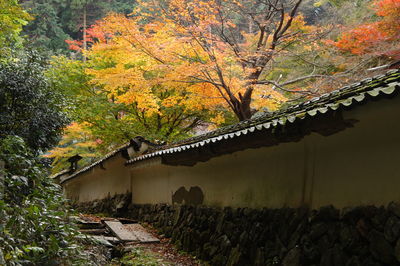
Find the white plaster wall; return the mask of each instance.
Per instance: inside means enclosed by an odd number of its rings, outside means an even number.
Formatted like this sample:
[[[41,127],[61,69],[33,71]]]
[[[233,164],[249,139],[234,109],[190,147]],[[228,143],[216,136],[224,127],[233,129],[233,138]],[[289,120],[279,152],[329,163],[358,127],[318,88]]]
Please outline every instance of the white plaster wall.
[[[217,206],[250,207],[279,207],[288,206],[295,207],[306,204],[314,208],[330,204],[340,208],[364,204],[384,205],[391,201],[400,199],[400,98],[371,102],[344,113],[345,118],[356,119],[360,121],[353,127],[328,137],[312,134],[297,143],[284,143],[277,146],[246,150],[214,158],[206,162],[201,162],[192,167],[162,165],[157,160],[141,162],[130,166],[133,198],[133,203],[172,203],[172,194],[183,185],[188,190],[193,186],[199,186],[204,194],[204,204]]]
[[[349,118],[357,118],[361,121],[352,128],[327,138],[314,135],[311,142],[315,149],[315,169],[313,178],[310,202],[316,207],[333,203],[339,207],[367,204],[385,205],[391,201],[400,201],[400,98],[389,100],[383,100],[365,105],[344,114]]]
[[[103,162],[104,170],[99,165],[88,171],[62,184],[66,197],[75,201],[82,202],[86,202],[105,198],[108,196],[112,196],[116,194],[123,194],[131,191],[131,181],[128,168],[123,166],[126,160],[119,155],[118,155]]]
[[[183,185],[189,191],[190,187],[199,186],[204,194],[204,204],[220,206],[245,206],[256,207],[263,206],[267,201],[270,206],[278,207],[282,205],[298,205],[301,200],[301,191],[296,188],[302,186],[302,178],[295,179],[291,178],[298,174],[296,169],[302,169],[304,164],[301,152],[305,146],[300,143],[295,145],[285,145],[281,147],[273,147],[267,150],[249,150],[215,158],[208,161],[199,163],[192,167],[182,166],[153,165],[148,167],[131,167],[133,203],[172,203],[172,194]],[[291,154],[290,161],[286,161],[286,154]]]

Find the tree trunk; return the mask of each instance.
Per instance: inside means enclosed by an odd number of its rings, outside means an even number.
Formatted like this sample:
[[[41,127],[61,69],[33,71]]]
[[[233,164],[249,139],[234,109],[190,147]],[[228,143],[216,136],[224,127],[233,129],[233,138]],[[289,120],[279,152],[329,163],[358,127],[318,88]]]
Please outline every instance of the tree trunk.
[[[230,103],[231,101],[233,107],[233,111],[238,119],[240,120],[238,121],[242,121],[250,119],[252,115],[251,108],[252,94],[254,89],[253,87],[248,87],[243,95],[239,93],[239,99],[234,98],[232,99],[231,97]]]
[[[5,163],[1,160],[0,161],[0,200],[3,200],[4,195],[5,191],[4,176],[3,171],[5,167]],[[0,263],[2,263],[3,255],[4,254],[0,253]],[[1,248],[0,251],[1,253]]]
[[[86,62],[86,57],[85,53],[87,49],[87,40],[86,35],[87,35],[86,31],[87,25],[87,14],[86,5],[85,3],[83,10],[83,61]]]

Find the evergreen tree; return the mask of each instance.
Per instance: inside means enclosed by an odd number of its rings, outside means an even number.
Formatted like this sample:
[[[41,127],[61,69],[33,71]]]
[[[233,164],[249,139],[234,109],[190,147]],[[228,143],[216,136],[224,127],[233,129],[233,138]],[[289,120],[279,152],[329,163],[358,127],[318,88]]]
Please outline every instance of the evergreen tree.
[[[31,23],[26,26],[24,30],[35,47],[44,47],[47,49],[57,53],[62,52],[66,52],[68,49],[68,45],[64,42],[71,37],[66,32],[64,25],[61,23],[59,15],[67,8],[67,1],[63,0],[31,0],[24,3],[24,5],[35,18]]]
[[[128,14],[133,10],[136,0],[101,0],[97,1],[91,0],[26,0],[22,2],[25,9],[36,18],[24,28],[24,32],[31,41],[32,46],[37,47],[44,48],[57,54],[61,53],[68,54],[68,46],[64,41],[70,39],[84,39],[85,34],[85,29],[96,21],[102,18],[110,12],[116,12]]]

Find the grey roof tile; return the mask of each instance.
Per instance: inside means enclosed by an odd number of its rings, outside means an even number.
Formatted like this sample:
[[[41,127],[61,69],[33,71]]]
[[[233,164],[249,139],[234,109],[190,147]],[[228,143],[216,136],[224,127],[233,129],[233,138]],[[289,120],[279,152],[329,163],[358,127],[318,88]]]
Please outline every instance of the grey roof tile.
[[[135,162],[163,155],[201,147],[206,145],[252,133],[261,130],[273,128],[279,125],[285,125],[287,122],[294,123],[298,120],[302,120],[308,115],[314,118],[318,113],[325,114],[329,109],[336,110],[342,107],[350,107],[356,103],[364,102],[369,94],[370,97],[377,97],[381,95],[390,95],[396,90],[400,90],[400,70],[389,70],[386,74],[365,79],[357,83],[321,95],[303,103],[291,106],[285,109],[272,113],[267,113],[256,118],[244,121],[206,133],[202,135],[190,138],[164,146],[128,161],[127,164],[131,164]],[[110,153],[100,160],[76,172],[63,181],[70,179],[80,174],[89,170],[109,158],[114,156],[127,147],[127,144]]]

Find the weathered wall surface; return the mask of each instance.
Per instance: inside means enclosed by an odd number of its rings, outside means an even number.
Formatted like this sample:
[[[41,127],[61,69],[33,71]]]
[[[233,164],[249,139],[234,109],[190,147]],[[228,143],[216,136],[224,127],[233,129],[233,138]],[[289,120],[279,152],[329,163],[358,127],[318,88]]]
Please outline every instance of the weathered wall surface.
[[[63,183],[63,188],[65,196],[73,201],[86,202],[104,198],[118,194],[130,192],[131,186],[131,181],[128,169],[124,167],[125,159],[118,155],[105,161],[101,166],[99,165],[75,178],[74,178]]]
[[[245,150],[214,158],[206,162],[201,162],[192,167],[163,165],[156,159],[136,163],[130,167],[132,186],[133,203],[141,204],[176,203],[202,204],[213,206],[250,207],[254,208],[267,207],[271,208],[309,206],[313,208],[331,204],[339,208],[366,204],[377,205],[385,205],[394,200],[400,200],[400,165],[398,161],[400,157],[400,98],[384,99],[364,105],[343,113],[344,118],[357,121],[353,127],[327,137],[313,133],[297,143],[283,143],[276,146]]]
[[[245,150],[213,158],[205,162],[200,162],[193,166],[174,166],[161,164],[161,158],[142,161],[126,167],[124,159],[118,155],[103,162],[104,169],[99,165],[91,170],[65,182],[63,186],[67,197],[81,202],[90,201],[128,192],[132,192],[132,201],[137,204],[182,203],[222,207],[226,206],[260,208],[265,207],[272,208],[308,206],[314,208],[331,204],[338,208],[363,205],[385,205],[392,201],[400,201],[400,173],[400,125],[399,121],[400,107],[400,97],[392,99],[383,99],[360,106],[348,111],[343,111],[344,118],[356,121],[353,127],[327,137],[313,133],[298,142],[281,143],[275,146]]]

